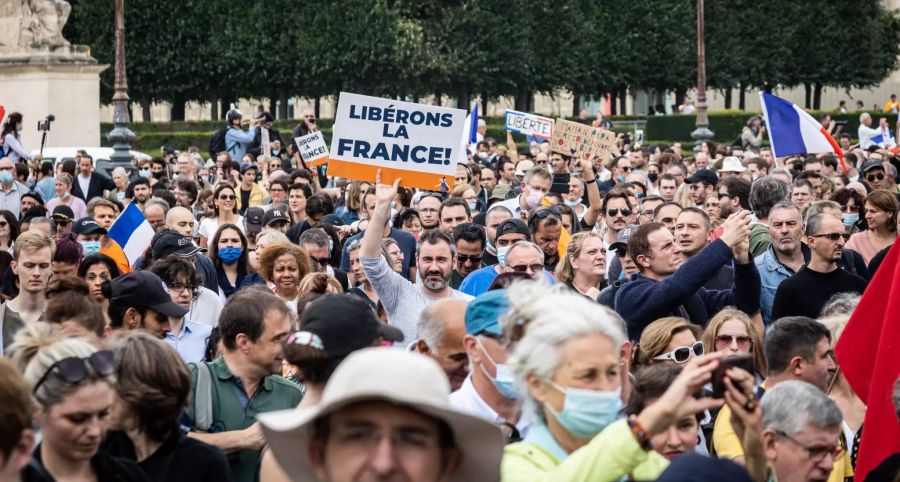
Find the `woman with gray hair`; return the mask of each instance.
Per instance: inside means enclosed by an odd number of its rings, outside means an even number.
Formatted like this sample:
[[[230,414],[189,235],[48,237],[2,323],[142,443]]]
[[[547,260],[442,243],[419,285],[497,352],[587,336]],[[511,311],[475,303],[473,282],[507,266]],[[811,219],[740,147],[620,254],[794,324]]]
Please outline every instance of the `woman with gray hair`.
[[[682,417],[722,405],[722,400],[694,397],[718,366],[721,354],[695,358],[686,364],[681,373],[659,399],[628,419],[617,420],[623,407],[620,350],[626,341],[623,322],[615,313],[604,307],[599,307],[579,294],[547,288],[540,284],[523,282],[510,288],[511,309],[502,324],[512,347],[511,365],[515,373],[524,403],[523,410],[535,411],[537,421],[530,429],[524,441],[506,447],[501,470],[503,482],[566,481],[613,481],[629,475],[639,480],[654,480],[669,463],[666,459],[651,449],[651,437],[664,431]],[[733,370],[727,373],[740,381],[746,392],[752,392],[752,376]],[[756,404],[732,386],[729,394],[743,404]],[[544,296],[523,298],[521,294],[537,290]]]

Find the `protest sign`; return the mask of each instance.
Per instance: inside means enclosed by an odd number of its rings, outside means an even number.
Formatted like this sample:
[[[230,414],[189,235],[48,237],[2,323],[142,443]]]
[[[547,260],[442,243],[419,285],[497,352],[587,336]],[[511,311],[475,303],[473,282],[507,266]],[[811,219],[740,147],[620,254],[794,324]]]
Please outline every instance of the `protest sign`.
[[[307,164],[307,167],[315,167],[327,163],[328,159],[328,149],[321,131],[317,131],[306,135],[295,138],[295,142],[299,148],[299,152],[303,161]]]
[[[591,159],[598,158],[604,161],[608,160],[611,152],[616,152],[615,143],[615,133],[598,127],[594,127],[562,119],[556,119],[550,148],[555,152],[581,159]]]
[[[508,131],[517,132],[527,135],[543,139],[551,139],[553,135],[554,124],[552,119],[532,114],[525,113],[512,110],[506,110],[505,126]]]
[[[458,109],[405,102],[341,92],[338,102],[329,157],[328,174],[356,180],[374,181],[377,169],[382,171],[382,181],[387,184],[400,177],[403,186],[432,190],[449,190],[452,186],[458,157],[466,112]]]

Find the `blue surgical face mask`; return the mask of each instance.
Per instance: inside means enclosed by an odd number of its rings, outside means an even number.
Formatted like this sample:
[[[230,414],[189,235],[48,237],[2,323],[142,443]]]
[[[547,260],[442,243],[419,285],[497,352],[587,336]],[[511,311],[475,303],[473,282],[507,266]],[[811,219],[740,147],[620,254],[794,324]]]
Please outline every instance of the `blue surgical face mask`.
[[[510,246],[505,246],[507,247],[498,247],[497,250],[497,257],[498,261],[501,266],[505,266],[506,264],[506,257],[509,250]]]
[[[0,171],[0,183],[9,185],[13,183],[14,179],[12,172],[8,170],[4,170],[6,171]]]
[[[149,179],[151,177],[151,173],[149,169],[145,170],[143,169],[139,171],[139,176],[143,178]]]
[[[845,228],[850,228],[854,226],[859,220],[859,213],[849,213],[851,214],[843,213],[842,216],[842,221]]]
[[[570,207],[574,207],[580,205],[578,204],[582,204],[580,199],[565,199],[564,202],[565,205]]]
[[[564,388],[551,381],[551,386],[565,395],[563,411],[557,412],[546,402],[545,407],[564,428],[574,435],[583,438],[592,438],[616,420],[623,407],[621,396],[621,387],[612,391],[591,390],[568,387]]]
[[[99,241],[79,241],[82,247],[83,251],[83,256],[88,256],[98,254],[101,247]]]
[[[218,250],[218,256],[221,261],[225,264],[229,265],[233,264],[238,261],[242,253],[242,249],[237,247],[226,247]]]
[[[479,365],[485,376],[490,379],[501,395],[508,399],[518,399],[519,395],[518,388],[515,382],[514,375],[508,365],[496,363],[493,359],[487,352],[480,339],[476,337],[477,342],[481,348],[484,355],[495,367],[496,371],[496,376],[492,378],[485,368],[483,364]]]
[[[486,250],[487,252],[496,256],[497,252],[497,250],[495,246],[489,241],[486,244]]]
[[[469,202],[468,205],[470,212],[475,212],[477,208],[477,202]]]

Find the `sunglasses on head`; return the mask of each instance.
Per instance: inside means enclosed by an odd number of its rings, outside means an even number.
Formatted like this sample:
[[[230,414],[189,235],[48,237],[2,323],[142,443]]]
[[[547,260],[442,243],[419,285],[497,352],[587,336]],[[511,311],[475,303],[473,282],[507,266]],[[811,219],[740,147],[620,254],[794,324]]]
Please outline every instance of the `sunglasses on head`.
[[[74,384],[83,381],[88,375],[88,364],[97,375],[104,377],[112,375],[115,369],[113,352],[108,350],[102,350],[94,353],[87,358],[73,357],[64,358],[52,364],[34,386],[33,393],[36,393],[41,386],[55,370],[58,377],[70,384]]]
[[[622,216],[626,217],[631,215],[632,214],[632,210],[628,208],[624,208],[620,209],[616,208],[612,208],[607,210],[607,215],[610,217],[616,217],[621,211]]]
[[[660,355],[654,358],[654,360],[661,361],[666,361],[670,360],[680,364],[688,361],[693,356],[702,356],[704,353],[704,346],[702,341],[698,341],[689,346],[685,346],[679,347],[669,352]]]
[[[877,173],[870,175],[866,175],[866,180],[871,182],[874,181],[879,180],[877,181],[884,180],[886,176],[882,173]]]
[[[480,263],[482,259],[482,255],[469,255],[457,254],[457,258],[459,263],[465,263],[470,261],[474,264]]]
[[[819,237],[826,238],[832,241],[836,241],[842,238],[848,239],[850,235],[845,233],[825,233],[821,234],[811,235],[811,237]]]
[[[543,219],[548,217],[551,215],[562,216],[562,210],[557,206],[552,206],[550,207],[542,207],[536,210],[533,214],[535,218],[539,219]]]

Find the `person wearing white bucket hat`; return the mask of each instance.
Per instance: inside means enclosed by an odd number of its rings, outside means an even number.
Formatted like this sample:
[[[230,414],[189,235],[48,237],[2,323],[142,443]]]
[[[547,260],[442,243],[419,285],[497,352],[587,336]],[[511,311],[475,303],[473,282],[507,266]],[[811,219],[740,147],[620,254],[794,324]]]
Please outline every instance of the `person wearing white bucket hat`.
[[[498,481],[500,477],[500,464],[504,443],[500,430],[489,422],[454,410],[448,402],[449,382],[438,364],[428,357],[396,348],[369,348],[352,353],[335,371],[323,391],[320,403],[316,406],[266,413],[259,416],[265,436],[275,457],[286,473],[295,481],[341,482],[369,477],[380,480],[397,477],[413,482],[438,482]]]
[[[732,175],[738,175],[748,169],[742,163],[740,159],[734,156],[724,157],[721,168],[718,171],[720,178],[723,178]]]

